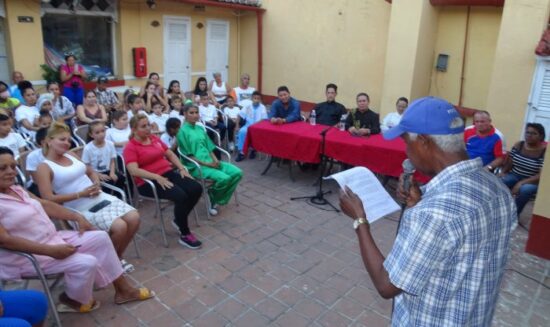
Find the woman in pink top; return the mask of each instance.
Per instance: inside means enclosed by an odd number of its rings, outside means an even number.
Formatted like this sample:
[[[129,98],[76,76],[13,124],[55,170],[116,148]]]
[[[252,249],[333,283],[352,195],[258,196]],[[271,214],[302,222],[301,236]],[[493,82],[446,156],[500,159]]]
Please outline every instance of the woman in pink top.
[[[168,199],[174,202],[174,218],[173,223],[180,232],[179,244],[192,249],[200,248],[202,243],[191,233],[188,224],[188,216],[202,195],[202,186],[191,177],[176,155],[157,137],[151,134],[151,126],[146,115],[138,114],[130,120],[131,132],[130,140],[124,149],[123,155],[129,172],[134,177],[139,193],[152,198],[153,194],[151,189],[140,177],[152,180],[155,185],[158,196],[163,199]],[[177,172],[173,169],[172,165],[177,168]]]
[[[63,91],[63,95],[71,101],[75,107],[83,103],[83,81],[87,76],[85,71],[82,65],[76,63],[76,58],[73,54],[69,54],[65,56],[66,64],[60,66],[60,77],[64,87]]]
[[[129,273],[133,270],[133,266],[123,259],[123,255],[128,245],[132,240],[140,225],[139,214],[137,210],[121,200],[113,196],[101,191],[98,177],[91,167],[87,167],[76,155],[69,151],[70,145],[70,129],[62,123],[54,122],[48,130],[43,149],[45,160],[37,168],[35,181],[38,186],[42,198],[52,201],[79,212],[92,224],[102,230],[108,231],[124,270]]]
[[[57,310],[61,312],[89,312],[98,308],[101,304],[93,299],[93,285],[102,288],[112,283],[115,289],[114,303],[120,304],[132,301],[143,300],[153,297],[155,293],[145,288],[133,288],[125,278],[116,253],[107,233],[100,231],[94,231],[90,223],[80,214],[65,208],[53,202],[36,198],[21,187],[14,185],[16,173],[16,163],[11,150],[0,146],[0,244],[2,248],[34,254],[46,274],[64,273],[65,292],[60,295]],[[0,250],[0,279],[12,280],[25,276],[35,276],[35,271],[31,263],[23,257]],[[78,224],[79,231],[57,231],[48,216],[60,220],[71,221]]]

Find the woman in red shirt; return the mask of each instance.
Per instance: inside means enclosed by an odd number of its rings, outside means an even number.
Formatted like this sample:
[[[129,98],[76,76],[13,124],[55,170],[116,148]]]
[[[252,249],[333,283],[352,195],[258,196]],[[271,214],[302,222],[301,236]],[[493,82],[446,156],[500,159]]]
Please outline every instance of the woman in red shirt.
[[[151,134],[151,126],[147,117],[143,114],[137,114],[130,120],[131,132],[130,139],[124,149],[123,155],[129,172],[134,178],[140,194],[153,197],[152,189],[146,185],[140,177],[152,180],[156,187],[159,198],[168,199],[174,202],[174,224],[178,226],[180,233],[179,244],[194,249],[199,248],[202,244],[191,232],[188,226],[188,216],[202,195],[202,186],[191,177],[176,155],[157,137]],[[177,172],[173,169],[173,165],[177,168]]]

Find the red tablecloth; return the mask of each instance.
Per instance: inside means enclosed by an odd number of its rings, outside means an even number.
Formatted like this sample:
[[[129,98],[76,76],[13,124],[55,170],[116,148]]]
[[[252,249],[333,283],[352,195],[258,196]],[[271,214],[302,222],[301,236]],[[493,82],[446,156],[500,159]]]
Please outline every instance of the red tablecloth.
[[[260,152],[265,153],[282,158],[311,163],[320,163],[320,151],[321,139],[320,132],[324,130],[327,126],[320,125],[312,126],[304,122],[297,122],[288,124],[278,125],[271,124],[269,121],[263,121],[248,127],[247,136],[244,147],[245,154],[250,146]]]
[[[331,129],[327,135],[325,150],[327,156],[342,162],[356,166],[364,166],[376,173],[391,176],[399,176],[402,172],[402,162],[407,158],[405,149],[406,149],[404,141],[400,138],[389,141],[384,139],[381,134],[365,137],[353,136],[348,132],[344,132],[337,129]]]
[[[403,172],[402,163],[407,158],[405,142],[400,137],[390,141],[383,139],[382,135],[375,135],[368,137],[356,137],[347,132],[341,131],[336,128],[331,128],[326,134],[325,154],[333,159],[356,166],[364,166],[376,173],[397,177]],[[280,125],[274,125],[266,121],[249,126],[244,148],[245,154],[249,146],[261,152],[278,157],[305,162],[316,163],[320,162],[321,144],[321,138],[320,133],[328,127],[321,125],[312,126],[308,123],[302,122]],[[416,174],[415,178],[425,183],[429,178]]]

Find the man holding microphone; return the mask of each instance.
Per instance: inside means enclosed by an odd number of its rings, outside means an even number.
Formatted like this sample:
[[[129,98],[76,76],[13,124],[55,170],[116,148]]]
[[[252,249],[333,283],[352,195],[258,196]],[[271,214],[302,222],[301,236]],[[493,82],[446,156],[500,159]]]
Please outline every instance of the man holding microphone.
[[[382,255],[372,237],[361,200],[348,189],[341,194],[340,205],[345,214],[353,219],[364,264],[379,294],[385,298],[395,298],[391,326],[490,326],[509,250],[510,235],[517,221],[515,205],[510,193],[497,177],[484,169],[480,158],[469,160],[463,141],[464,123],[453,105],[442,99],[427,97],[413,101],[398,125],[384,133],[386,140],[401,136],[406,143],[408,157],[417,170],[433,178],[422,189],[412,181],[408,190],[403,189],[403,178],[401,178],[398,194],[407,204],[395,242],[387,258]]]

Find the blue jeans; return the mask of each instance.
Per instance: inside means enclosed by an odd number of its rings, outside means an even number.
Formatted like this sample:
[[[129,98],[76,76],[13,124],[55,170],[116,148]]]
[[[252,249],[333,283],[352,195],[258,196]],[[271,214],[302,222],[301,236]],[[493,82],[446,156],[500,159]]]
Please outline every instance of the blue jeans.
[[[79,87],[79,88],[68,87],[64,87],[63,90],[63,95],[69,99],[73,104],[76,110],[77,105],[79,105],[83,104],[83,99],[84,95],[83,92],[83,88]]]
[[[519,190],[519,194],[515,198],[517,209],[517,213],[519,217],[519,215],[527,203],[536,193],[538,189],[538,185],[532,184],[523,184]],[[506,185],[511,189],[520,181],[526,178],[511,172],[502,177],[502,182]]]
[[[15,327],[30,326],[42,322],[45,318],[47,313],[48,307],[46,296],[41,292],[30,290],[17,290],[13,291],[0,291],[0,300],[4,308],[4,315],[0,319],[0,327]]]

